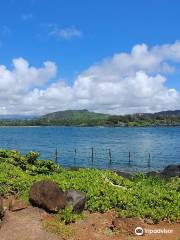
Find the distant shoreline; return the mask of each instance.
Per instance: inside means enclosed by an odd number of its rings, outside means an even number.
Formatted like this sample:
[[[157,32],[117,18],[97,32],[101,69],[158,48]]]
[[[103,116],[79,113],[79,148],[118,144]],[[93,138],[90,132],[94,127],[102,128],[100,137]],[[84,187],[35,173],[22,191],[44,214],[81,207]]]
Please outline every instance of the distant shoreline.
[[[122,115],[112,115],[93,112],[89,111],[85,109],[83,110],[68,110],[55,112],[44,115],[39,117],[29,118],[29,119],[21,117],[17,118],[9,118],[11,117],[5,118],[0,116],[0,126],[4,126],[12,127],[10,126],[31,127],[47,126],[62,127],[108,127],[112,128],[117,127],[176,127],[180,126],[180,110],[159,112],[155,113],[141,113]]]
[[[73,125],[69,126],[63,125],[49,125],[43,126],[39,125],[35,126],[27,126],[21,125],[23,126],[16,125],[18,126],[14,126],[8,125],[10,126],[0,126],[0,128],[40,128],[45,127],[43,128],[50,127],[67,128],[73,128],[71,127],[82,128],[171,128],[180,127],[180,125],[162,125],[156,126],[152,125],[146,126],[83,126]]]
[[[30,126],[26,125],[16,125],[18,126],[12,125],[14,126],[10,125],[0,125],[0,128],[39,128],[46,127],[44,128],[49,127],[54,127],[65,128],[63,127],[69,128],[73,127],[82,128],[169,128],[180,127],[180,125],[160,125],[154,126],[156,125],[140,126],[97,126],[99,125],[90,126],[86,125],[88,126],[74,125],[44,125],[45,126],[41,125]]]

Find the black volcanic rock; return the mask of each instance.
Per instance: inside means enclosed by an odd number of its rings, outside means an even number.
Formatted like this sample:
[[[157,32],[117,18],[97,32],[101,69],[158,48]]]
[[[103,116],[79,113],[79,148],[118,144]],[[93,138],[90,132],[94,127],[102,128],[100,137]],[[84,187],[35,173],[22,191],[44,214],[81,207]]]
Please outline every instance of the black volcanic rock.
[[[169,165],[166,167],[164,169],[161,173],[162,176],[166,178],[175,177],[180,177],[180,164],[175,165],[171,164],[173,165]]]
[[[86,198],[85,194],[80,191],[70,189],[65,192],[66,200],[66,207],[72,207],[74,213],[79,213],[83,211],[85,206]]]

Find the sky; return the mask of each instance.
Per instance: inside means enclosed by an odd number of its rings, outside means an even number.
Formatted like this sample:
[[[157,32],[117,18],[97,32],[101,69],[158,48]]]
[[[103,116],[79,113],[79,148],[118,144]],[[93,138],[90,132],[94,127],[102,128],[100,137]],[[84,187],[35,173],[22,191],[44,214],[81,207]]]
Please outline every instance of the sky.
[[[115,114],[123,114],[180,109],[180,30],[179,26],[180,20],[180,0],[174,0],[93,0],[14,0],[1,0],[0,13],[0,115],[14,114],[27,115],[40,115],[56,111],[70,109],[87,109],[91,111]]]

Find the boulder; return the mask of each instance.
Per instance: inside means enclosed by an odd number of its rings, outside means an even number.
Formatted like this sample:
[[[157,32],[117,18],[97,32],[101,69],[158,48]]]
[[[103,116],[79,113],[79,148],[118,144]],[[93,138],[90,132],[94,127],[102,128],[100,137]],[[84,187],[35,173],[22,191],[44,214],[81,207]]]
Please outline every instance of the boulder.
[[[172,165],[174,164],[170,165],[169,165],[166,167],[164,169],[161,173],[161,176],[166,178],[177,177],[175,176],[180,177],[180,164],[174,165],[176,164]]]
[[[61,209],[65,207],[65,196],[63,192],[59,187],[58,185],[49,180],[45,180],[43,181],[39,181],[34,183],[31,188],[29,194],[29,199],[32,204],[32,205],[40,207],[50,212],[57,212]]]
[[[83,211],[85,206],[86,198],[85,194],[80,191],[74,190],[68,190],[65,192],[66,200],[66,207],[70,207],[72,208],[74,213],[79,213]]]

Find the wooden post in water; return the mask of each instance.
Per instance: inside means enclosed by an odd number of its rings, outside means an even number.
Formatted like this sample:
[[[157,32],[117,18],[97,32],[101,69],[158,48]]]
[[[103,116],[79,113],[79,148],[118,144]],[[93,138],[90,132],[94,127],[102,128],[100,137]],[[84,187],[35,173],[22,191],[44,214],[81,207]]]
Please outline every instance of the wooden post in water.
[[[74,154],[74,165],[76,165],[76,157],[77,151],[75,147]]]
[[[108,149],[109,157],[109,162],[111,166],[112,163],[112,158],[111,149]]]
[[[58,151],[56,147],[55,152],[55,163],[57,163],[58,159]]]
[[[151,156],[149,152],[148,161],[148,168],[150,168],[151,162]]]
[[[94,161],[94,148],[92,146],[91,151],[91,155],[92,165]]]
[[[128,157],[129,155],[129,166],[131,163],[131,153],[130,151]]]

